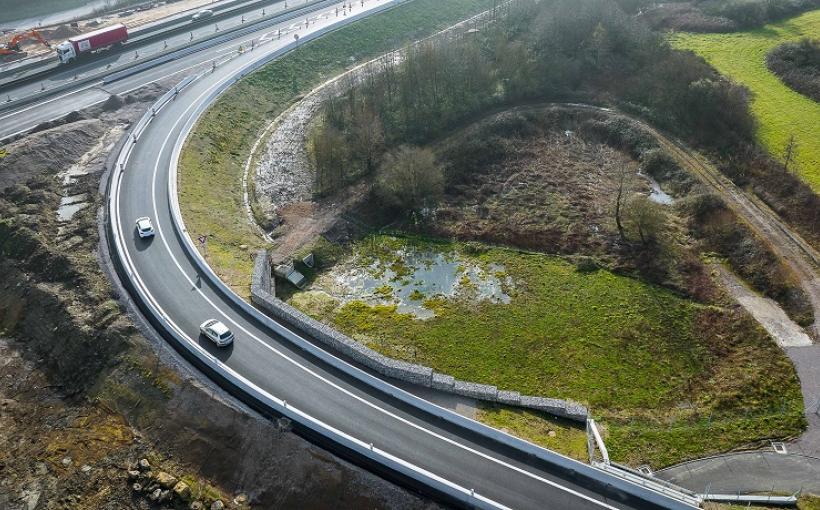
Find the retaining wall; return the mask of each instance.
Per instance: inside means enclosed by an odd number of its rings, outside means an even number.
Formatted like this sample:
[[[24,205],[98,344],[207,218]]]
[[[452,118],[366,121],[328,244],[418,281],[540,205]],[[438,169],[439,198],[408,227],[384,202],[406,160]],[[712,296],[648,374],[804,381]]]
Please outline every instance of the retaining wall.
[[[369,348],[329,326],[314,319],[279,299],[273,295],[269,261],[267,252],[263,250],[257,254],[252,277],[251,294],[253,303],[272,317],[320,341],[326,346],[356,362],[382,375],[407,382],[485,401],[517,406],[541,411],[563,418],[585,422],[588,416],[586,407],[574,401],[522,395],[518,392],[501,390],[494,386],[458,380],[451,376],[435,372],[432,368],[387,357]]]

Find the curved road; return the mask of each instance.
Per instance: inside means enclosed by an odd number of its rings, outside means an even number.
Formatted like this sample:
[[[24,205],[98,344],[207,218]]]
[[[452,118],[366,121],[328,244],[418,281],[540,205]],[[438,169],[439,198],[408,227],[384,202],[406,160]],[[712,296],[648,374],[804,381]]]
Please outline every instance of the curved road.
[[[192,84],[162,111],[140,136],[122,173],[115,172],[109,195],[113,213],[111,231],[117,233],[115,242],[122,250],[114,254],[144,310],[157,313],[151,322],[166,328],[166,336],[176,334],[190,351],[205,357],[245,385],[259,401],[272,402],[300,421],[296,429],[318,442],[377,471],[419,488],[431,488],[450,501],[483,508],[556,508],[577,509],[690,508],[659,494],[630,484],[589,466],[544,451],[535,455],[506,436],[432,406],[381,381],[372,384],[339,361],[295,345],[293,333],[272,325],[235,303],[234,298],[209,280],[185,249],[186,234],[178,231],[172,215],[175,167],[179,142],[213,91],[244,66],[282,48],[284,37],[231,60]],[[66,101],[72,111],[99,97],[90,96],[84,100],[40,102],[25,112],[13,111],[1,117],[4,130],[19,126],[27,111],[52,118],[64,113]],[[238,339],[232,347],[220,350],[198,337],[198,324],[209,317],[216,317],[233,327]],[[131,84],[135,85],[164,77],[213,57],[218,49],[142,72]],[[148,240],[139,239],[134,230],[134,219],[146,215],[153,217],[158,236]],[[356,1],[355,13],[394,2],[386,0],[367,0],[362,8]],[[313,31],[336,23],[338,19],[331,15],[311,22]],[[96,91],[97,96],[107,97],[109,93]]]

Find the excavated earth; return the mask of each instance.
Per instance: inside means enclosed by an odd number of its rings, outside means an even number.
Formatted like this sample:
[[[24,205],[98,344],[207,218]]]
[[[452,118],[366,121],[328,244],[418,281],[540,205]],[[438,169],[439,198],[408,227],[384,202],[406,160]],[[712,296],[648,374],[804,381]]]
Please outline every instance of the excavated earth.
[[[47,125],[6,145],[9,155],[0,161],[0,429],[0,508],[5,510],[62,509],[188,508],[195,500],[208,507],[219,498],[228,508],[434,508],[438,506],[344,461],[293,434],[287,422],[264,419],[222,393],[141,325],[143,320],[123,310],[127,297],[105,277],[105,263],[98,252],[98,212],[104,200],[99,191],[107,156],[129,126],[164,89],[155,84],[125,98],[114,98],[99,106]],[[170,487],[168,480],[181,481],[186,485]],[[141,458],[151,467],[137,467]]]

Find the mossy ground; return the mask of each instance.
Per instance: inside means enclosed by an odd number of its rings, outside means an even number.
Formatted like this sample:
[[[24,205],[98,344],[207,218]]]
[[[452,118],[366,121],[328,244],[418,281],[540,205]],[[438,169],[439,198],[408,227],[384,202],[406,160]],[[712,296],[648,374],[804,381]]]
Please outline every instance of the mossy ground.
[[[549,449],[583,462],[588,462],[587,441],[584,425],[551,417],[542,413],[505,406],[491,406],[487,405],[478,409],[476,418],[483,423]]]
[[[820,104],[788,87],[767,68],[765,61],[766,54],[781,43],[807,37],[816,37],[820,32],[820,9],[793,18],[748,31],[717,34],[698,34],[684,33],[672,35],[672,43],[677,48],[691,50],[703,57],[721,73],[749,88],[753,95],[751,105],[752,111],[759,123],[758,138],[772,154],[782,160],[783,150],[793,134],[798,145],[797,161],[797,171],[816,192],[820,193]]]
[[[385,263],[396,263],[392,254],[398,243],[414,243],[416,247],[452,251],[471,262],[503,265],[515,282],[509,305],[429,297],[425,304],[437,312],[433,319],[418,320],[390,305],[370,306],[357,300],[341,305],[315,289],[293,295],[290,303],[388,355],[417,362],[464,380],[486,383],[528,394],[578,400],[590,406],[592,414],[604,423],[613,458],[633,463],[648,462],[657,467],[767,438],[795,435],[803,428],[802,401],[798,380],[788,359],[757,324],[736,309],[695,303],[663,288],[604,270],[582,272],[562,258],[479,245],[374,236],[356,246],[368,256],[383,256]]]
[[[242,80],[226,92],[202,117],[189,138],[181,155],[179,179],[180,206],[188,229],[192,236],[209,235],[206,257],[217,274],[241,296],[248,297],[254,250],[265,245],[248,221],[243,204],[242,174],[245,162],[256,138],[268,123],[306,92],[344,70],[346,65],[362,62],[452,25],[492,6],[491,0],[414,0],[387,12],[370,17],[304,45]]]

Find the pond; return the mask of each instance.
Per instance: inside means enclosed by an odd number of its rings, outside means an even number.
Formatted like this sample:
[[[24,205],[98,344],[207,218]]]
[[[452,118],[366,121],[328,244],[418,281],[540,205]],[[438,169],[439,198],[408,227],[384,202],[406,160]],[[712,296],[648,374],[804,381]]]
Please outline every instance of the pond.
[[[436,315],[427,302],[430,298],[465,299],[475,302],[486,301],[494,303],[509,304],[511,299],[508,292],[514,285],[513,279],[506,274],[504,266],[499,264],[483,265],[465,258],[454,252],[439,252],[427,249],[419,250],[409,247],[396,249],[392,260],[372,259],[357,253],[346,263],[338,266],[328,274],[319,279],[313,286],[313,290],[322,290],[342,302],[361,301],[371,305],[384,304],[395,304],[399,313],[413,314],[417,319],[428,319]]]

